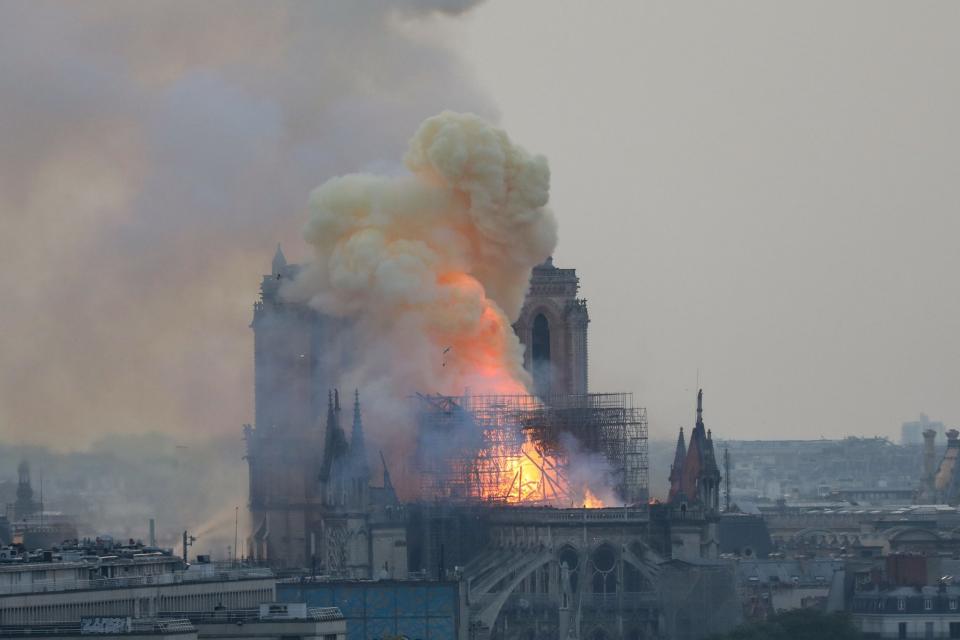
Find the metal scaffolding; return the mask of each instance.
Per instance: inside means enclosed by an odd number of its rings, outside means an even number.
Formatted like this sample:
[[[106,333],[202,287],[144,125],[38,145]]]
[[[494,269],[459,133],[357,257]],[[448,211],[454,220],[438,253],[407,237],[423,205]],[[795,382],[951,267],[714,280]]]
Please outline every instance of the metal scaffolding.
[[[625,504],[646,503],[648,496],[647,424],[645,408],[633,407],[632,393],[604,393],[597,394],[557,395],[541,398],[530,395],[427,396],[418,394],[414,399],[418,428],[416,465],[421,481],[421,498],[461,501],[512,502],[561,506],[578,506],[583,497],[569,481],[576,471],[569,466],[579,461],[578,455],[599,456],[607,463],[606,483]]]

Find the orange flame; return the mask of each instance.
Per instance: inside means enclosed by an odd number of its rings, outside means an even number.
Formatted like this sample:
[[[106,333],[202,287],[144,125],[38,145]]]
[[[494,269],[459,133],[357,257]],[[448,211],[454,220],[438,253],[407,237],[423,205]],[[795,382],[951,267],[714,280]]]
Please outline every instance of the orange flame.
[[[585,488],[584,502],[583,506],[586,508],[603,508],[606,506],[604,502],[592,492],[589,488]]]
[[[528,436],[521,445],[519,455],[505,456],[499,489],[503,500],[510,503],[552,503],[563,498],[567,490],[566,483],[555,460],[543,454]]]
[[[473,313],[458,313],[440,317],[433,327],[435,345],[445,345],[443,353],[448,354],[443,363],[449,391],[454,392],[469,387],[483,394],[527,394],[526,373],[520,363],[520,350],[509,320],[497,304],[485,296],[482,284],[469,274],[456,271],[441,273],[437,279],[445,306],[471,308]],[[608,505],[588,487],[571,487],[562,464],[533,441],[528,433],[515,433],[516,439],[498,444],[480,453],[476,461],[477,476],[480,480],[476,497],[485,500],[515,504],[566,506],[578,505],[588,508],[602,508]],[[508,429],[520,429],[520,425],[503,425]]]

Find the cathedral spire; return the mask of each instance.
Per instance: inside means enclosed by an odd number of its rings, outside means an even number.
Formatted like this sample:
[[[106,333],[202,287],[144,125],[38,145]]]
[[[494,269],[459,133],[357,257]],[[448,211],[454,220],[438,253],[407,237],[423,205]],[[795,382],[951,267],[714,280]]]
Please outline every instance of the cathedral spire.
[[[369,468],[367,460],[360,407],[359,392],[357,388],[355,395],[352,430],[350,448],[354,475],[359,478],[368,478],[369,474]]]
[[[272,275],[276,276],[281,274],[284,269],[287,265],[286,259],[282,251],[280,243],[278,243],[276,251],[272,261]]]
[[[344,461],[343,458],[349,453],[349,448],[339,422],[339,395],[335,390],[328,393],[328,407],[325,438],[322,463],[320,473],[320,481],[325,482],[331,481],[332,475],[336,475],[336,471]]]
[[[675,452],[674,461],[672,467],[672,474],[675,473],[679,475],[682,470],[683,463],[686,456],[686,448],[683,428],[681,427],[679,431]]]
[[[703,419],[702,415],[703,411],[702,401],[703,395],[703,391],[701,388],[698,392],[697,401],[697,411],[696,426],[701,427],[703,426]]]
[[[670,483],[670,493],[669,498],[672,500],[675,496],[681,492],[682,486],[683,467],[687,452],[684,436],[683,428],[681,427],[679,433],[676,446],[674,459],[671,467],[669,479]]]

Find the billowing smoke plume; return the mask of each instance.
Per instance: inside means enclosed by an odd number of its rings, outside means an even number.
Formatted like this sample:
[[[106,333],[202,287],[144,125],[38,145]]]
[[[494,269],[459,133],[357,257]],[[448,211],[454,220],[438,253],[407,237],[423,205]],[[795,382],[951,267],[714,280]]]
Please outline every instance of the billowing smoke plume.
[[[410,143],[404,162],[411,175],[402,177],[350,175],[329,181],[313,192],[305,237],[315,252],[315,261],[287,294],[308,299],[322,312],[354,320],[356,382],[400,399],[415,392],[461,394],[467,388],[476,393],[525,393],[528,377],[522,366],[522,349],[511,327],[522,306],[532,267],[552,253],[556,243],[556,222],[548,209],[549,171],[545,157],[531,155],[511,142],[506,133],[474,115],[446,112],[425,121]]]
[[[8,440],[49,444],[62,450],[86,445],[106,433],[159,431],[184,438],[235,433],[252,418],[252,305],[276,241],[295,252],[308,191],[328,177],[378,166],[392,171],[412,131],[423,118],[444,108],[470,108],[494,115],[457,56],[428,34],[443,31],[444,21],[478,3],[465,0],[318,2],[312,1],[159,0],[155,2],[11,0],[4,3],[0,25],[0,140],[0,258],[4,300],[0,310],[6,341],[0,352],[0,433]]]
[[[411,132],[425,116],[449,107],[496,115],[457,56],[430,34],[444,32],[444,22],[478,3],[472,0],[360,0],[347,2],[211,0],[88,1],[5,0],[0,25],[0,270],[4,343],[0,351],[0,435],[6,443],[45,444],[59,451],[85,449],[116,434],[164,433],[180,445],[171,456],[185,458],[177,473],[193,492],[205,491],[209,476],[236,479],[217,487],[217,502],[225,512],[225,539],[233,540],[233,507],[247,500],[240,428],[253,417],[251,309],[276,241],[283,240],[293,261],[308,191],[327,177],[377,166],[392,170]],[[157,513],[162,532],[198,528],[213,513],[171,483],[155,482],[156,500],[185,517]],[[231,456],[207,456],[202,470],[184,461],[200,440],[214,437],[235,443]],[[140,482],[137,465],[110,465],[118,487]],[[46,469],[48,500],[54,496],[55,459]],[[0,479],[15,477],[16,458]],[[94,484],[105,472],[87,466]]]

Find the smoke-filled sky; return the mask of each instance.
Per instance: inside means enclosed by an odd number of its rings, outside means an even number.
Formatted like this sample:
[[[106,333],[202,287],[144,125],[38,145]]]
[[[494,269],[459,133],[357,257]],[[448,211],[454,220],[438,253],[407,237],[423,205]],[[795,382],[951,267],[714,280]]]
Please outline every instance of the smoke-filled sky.
[[[293,261],[310,255],[301,234],[310,191],[333,176],[360,171],[402,174],[399,160],[419,122],[445,109],[475,112],[500,124],[516,142],[551,161],[551,207],[559,223],[558,265],[578,268],[591,315],[591,388],[633,391],[649,411],[653,433],[666,435],[692,420],[698,369],[710,426],[725,437],[829,437],[847,434],[897,434],[900,422],[924,412],[952,424],[960,423],[960,296],[958,290],[960,221],[960,75],[960,4],[863,2],[591,3],[538,0],[359,2],[56,2],[7,0],[0,5],[0,328],[0,434],[5,440],[81,447],[104,433],[162,431],[184,438],[235,433],[252,418],[251,305],[278,240]]]
[[[398,170],[408,138],[425,117],[448,108],[496,116],[492,101],[477,89],[467,66],[439,37],[416,28],[435,15],[455,15],[470,7],[466,1],[346,2],[125,1],[57,2],[29,0],[0,3],[0,251],[3,303],[0,307],[0,428],[6,440],[51,443],[60,448],[83,446],[102,432],[159,430],[181,436],[234,433],[252,419],[252,304],[277,242],[283,241],[292,259],[308,255],[301,237],[310,190],[334,175],[359,170]]]
[[[558,265],[577,267],[591,311],[591,388],[632,390],[649,409],[652,433],[665,435],[693,422],[698,368],[705,391],[705,422],[723,437],[814,438],[861,434],[899,435],[899,424],[923,411],[949,424],[960,424],[960,18],[958,2],[593,2],[491,2],[466,18],[460,51],[477,67],[480,85],[499,107],[504,129],[551,160],[551,204],[560,223]]]

